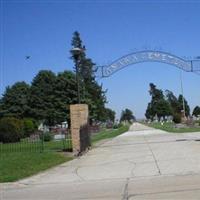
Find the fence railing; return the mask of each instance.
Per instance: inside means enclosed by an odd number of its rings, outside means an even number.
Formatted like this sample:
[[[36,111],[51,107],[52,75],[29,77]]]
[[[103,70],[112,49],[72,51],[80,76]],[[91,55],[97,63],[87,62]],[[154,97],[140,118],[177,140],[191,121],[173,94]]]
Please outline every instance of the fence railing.
[[[89,126],[87,125],[83,126],[80,128],[80,151],[82,152],[86,150],[87,148],[91,146],[91,142],[90,135]]]
[[[19,152],[41,152],[43,151],[42,146],[42,142],[40,141],[36,141],[22,140],[22,141],[14,143],[0,143],[0,153],[4,153]]]
[[[66,133],[62,139],[54,139],[50,141],[44,141],[43,137],[39,137],[39,135],[35,136],[32,135],[30,138],[21,139],[21,141],[20,142],[12,143],[0,143],[0,153],[4,153],[21,152],[38,152],[57,151],[71,151],[72,149],[71,133]]]

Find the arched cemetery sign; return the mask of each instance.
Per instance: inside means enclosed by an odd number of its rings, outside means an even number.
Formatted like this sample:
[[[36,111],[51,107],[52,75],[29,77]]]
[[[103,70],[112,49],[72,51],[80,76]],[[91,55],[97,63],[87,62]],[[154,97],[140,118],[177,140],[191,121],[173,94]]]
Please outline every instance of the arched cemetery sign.
[[[108,77],[110,76],[119,70],[127,66],[139,63],[146,62],[159,62],[164,63],[175,66],[185,71],[190,72],[195,72],[199,73],[200,71],[200,60],[198,59],[190,60],[184,59],[169,53],[160,51],[147,50],[145,51],[140,51],[129,54],[118,59],[106,66],[104,66],[98,67],[97,73],[98,75],[96,76],[104,77]]]

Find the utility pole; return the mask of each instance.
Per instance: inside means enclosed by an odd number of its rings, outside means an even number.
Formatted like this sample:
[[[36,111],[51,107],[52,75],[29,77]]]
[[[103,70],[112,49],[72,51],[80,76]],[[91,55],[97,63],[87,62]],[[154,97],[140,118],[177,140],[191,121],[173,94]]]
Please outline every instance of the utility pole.
[[[181,89],[182,98],[183,108],[183,114],[184,118],[186,118],[185,105],[184,97],[183,86],[182,74],[182,70],[180,68],[180,75]]]
[[[72,56],[74,57],[75,63],[76,76],[77,90],[77,103],[79,104],[81,103],[80,92],[80,85],[79,80],[80,82],[79,77],[79,66],[80,56],[82,52],[84,52],[85,49],[80,48],[76,47],[72,49],[71,50]]]

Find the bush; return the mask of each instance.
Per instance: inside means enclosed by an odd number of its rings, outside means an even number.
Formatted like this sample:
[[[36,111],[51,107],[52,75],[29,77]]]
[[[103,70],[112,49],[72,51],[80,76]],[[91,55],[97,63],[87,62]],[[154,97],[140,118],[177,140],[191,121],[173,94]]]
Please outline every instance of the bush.
[[[118,129],[124,126],[123,123],[120,123],[116,124],[116,122],[113,126],[113,129]]]
[[[177,123],[181,123],[181,115],[179,114],[174,114],[173,117],[173,122],[177,124]]]
[[[46,142],[51,141],[53,138],[53,136],[51,132],[44,132],[46,133],[42,133],[40,136],[40,139]]]
[[[113,129],[118,129],[119,127],[119,125],[118,124],[114,124],[113,127]]]
[[[34,134],[35,129],[35,125],[32,119],[28,119],[27,118],[23,119],[23,125],[24,135],[25,137],[29,137],[33,132]]]
[[[118,126],[118,128],[120,128],[124,126],[123,123],[119,123]]]
[[[15,142],[19,142],[23,135],[23,125],[22,121],[13,117],[5,117],[0,120],[0,142],[7,143]]]

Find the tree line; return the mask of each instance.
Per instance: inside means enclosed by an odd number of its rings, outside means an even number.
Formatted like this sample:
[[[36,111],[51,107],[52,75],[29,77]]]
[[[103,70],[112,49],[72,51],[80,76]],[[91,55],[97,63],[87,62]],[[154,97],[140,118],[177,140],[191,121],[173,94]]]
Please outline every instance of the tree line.
[[[185,116],[188,117],[190,116],[190,108],[187,101],[181,94],[180,94],[177,98],[172,91],[168,90],[165,91],[165,93],[160,89],[157,88],[155,84],[151,83],[149,84],[150,88],[149,93],[151,97],[151,101],[148,104],[145,115],[147,119],[153,120],[157,115],[159,121],[162,117],[165,121],[166,116],[173,116],[174,121],[176,122],[180,122],[183,111],[183,106],[185,109]],[[196,106],[193,111],[192,115],[196,117],[200,115],[200,107]],[[183,100],[184,102],[184,107],[183,104]]]
[[[57,74],[49,70],[41,70],[32,80],[31,84],[24,82],[17,82],[11,86],[7,87],[0,101],[0,118],[5,117],[13,117],[21,119],[26,118],[31,118],[42,121],[48,125],[54,125],[66,121],[70,122],[69,115],[69,104],[76,104],[78,101],[76,78],[75,71],[66,71],[58,73]],[[89,105],[90,118],[90,122],[95,121],[104,121],[109,120],[114,121],[115,117],[115,111],[105,107],[106,101],[106,91],[103,90],[102,85],[99,85],[95,79],[94,71],[95,63],[86,55],[86,51],[80,52],[78,63],[78,71],[79,75],[81,103],[85,103]],[[73,35],[71,43],[72,48],[78,48],[85,49],[79,33],[76,31]],[[71,50],[71,59],[75,62],[75,55]]]

